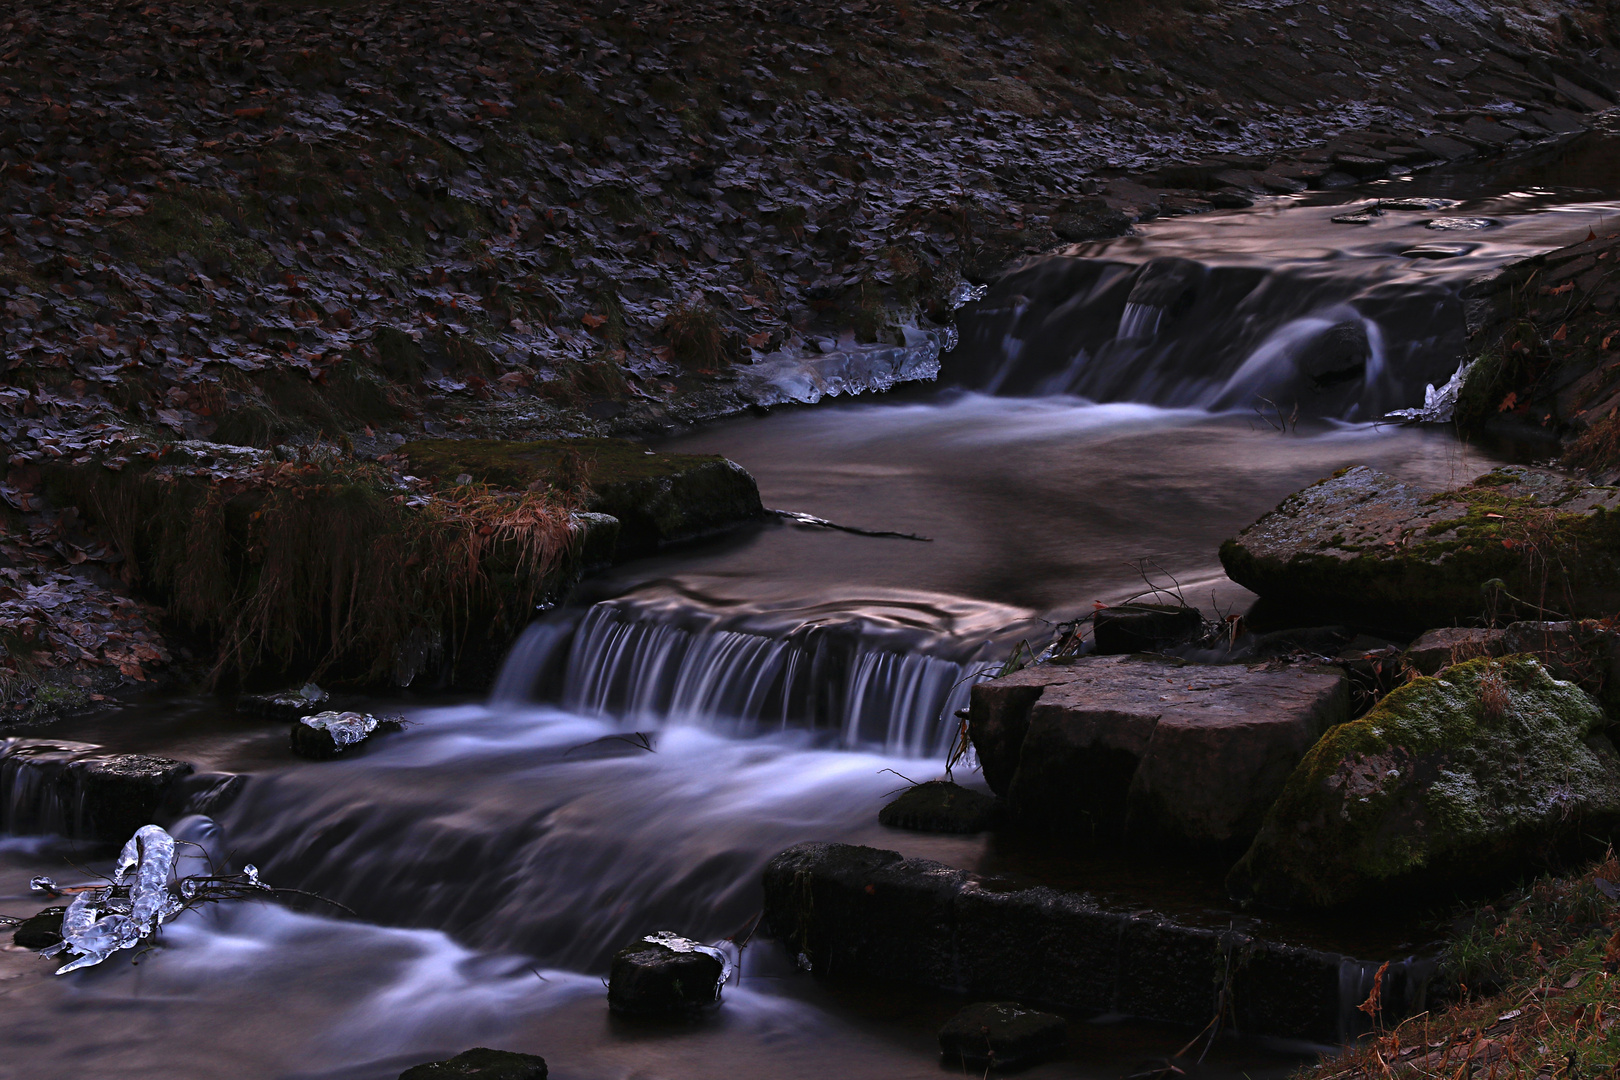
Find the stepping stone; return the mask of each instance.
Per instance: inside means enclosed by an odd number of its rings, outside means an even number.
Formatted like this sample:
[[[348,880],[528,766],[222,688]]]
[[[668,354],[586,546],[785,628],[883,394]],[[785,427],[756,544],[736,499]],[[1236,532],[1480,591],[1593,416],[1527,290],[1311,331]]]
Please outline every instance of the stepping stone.
[[[946,781],[935,780],[915,785],[885,806],[879,813],[879,823],[885,826],[921,832],[962,834],[980,832],[993,828],[998,817],[998,804],[992,796]]]
[[[291,750],[297,755],[314,760],[326,760],[355,749],[375,735],[403,730],[403,722],[396,718],[379,719],[369,714],[350,712],[327,711],[303,717],[292,725],[290,737]]]
[[[634,941],[614,956],[610,968],[608,999],[610,1010],[625,1014],[669,1016],[687,1014],[718,1003],[723,982],[730,975],[730,965],[719,950],[681,937],[670,931],[662,931]]]
[[[1023,1008],[1014,1002],[972,1004],[955,1015],[939,1032],[939,1042],[947,1067],[968,1066],[976,1068],[1017,1068],[1062,1053],[1067,1045],[1066,1023],[1062,1017]]]
[[[1305,753],[1325,730],[1349,719],[1348,678],[1339,668],[1308,666],[1191,665],[1160,658],[1110,656],[1039,665],[973,687],[969,716],[970,734],[991,788],[1006,797],[1012,818],[1027,827],[1079,839],[1131,837],[1150,842],[1241,847],[1253,838],[1269,805]]]

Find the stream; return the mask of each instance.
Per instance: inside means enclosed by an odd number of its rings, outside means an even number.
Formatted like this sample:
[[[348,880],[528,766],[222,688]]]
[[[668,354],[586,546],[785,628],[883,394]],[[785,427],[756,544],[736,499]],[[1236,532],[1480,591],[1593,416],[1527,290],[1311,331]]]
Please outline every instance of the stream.
[[[1520,163],[1486,178],[1459,171],[1158,223],[1017,272],[961,311],[961,341],[936,383],[721,422],[662,441],[660,450],[725,454],[755,475],[767,506],[929,540],[866,537],[776,520],[598,574],[517,641],[489,699],[345,698],[340,704],[406,713],[408,728],[347,759],[305,764],[287,753],[285,726],[239,717],[213,698],[167,696],[7,735],[75,740],[186,759],[203,771],[245,775],[239,795],[174,827],[227,863],[256,862],[267,881],[316,893],[346,907],[235,903],[180,917],[152,952],[58,979],[27,950],[0,949],[0,1075],[393,1079],[404,1067],[482,1044],[542,1054],[558,1078],[934,1077],[942,1073],[934,1032],[963,1002],[947,994],[842,985],[799,972],[775,942],[749,940],[720,1010],[697,1024],[628,1024],[607,1013],[603,977],[610,955],[637,935],[665,928],[707,941],[745,937],[760,907],[760,869],[774,853],[805,839],[861,842],[978,870],[1026,873],[1214,925],[1257,921],[1225,906],[1217,871],[1051,855],[991,836],[935,837],[879,827],[876,812],[906,781],[939,777],[970,683],[1024,640],[1041,643],[1053,624],[1150,588],[1170,591],[1216,615],[1244,611],[1254,598],[1223,576],[1217,546],[1292,491],[1349,464],[1368,464],[1415,481],[1451,484],[1544,446],[1463,446],[1448,430],[1376,422],[1451,376],[1463,352],[1464,283],[1518,255],[1566,244],[1620,215],[1611,177],[1592,188],[1566,156]],[[1191,1033],[1118,1015],[1071,1017],[1071,1055],[1024,1075],[1115,1080],[1175,1051]],[[30,875],[75,879],[108,866],[107,853],[58,836],[0,833],[0,913],[31,915]],[[1433,929],[1407,924],[1355,927],[1271,920],[1270,931],[1303,943],[1397,955],[1423,950]],[[1318,1048],[1236,1036],[1216,1043],[1198,1075],[1280,1080]],[[1359,225],[1330,220],[1396,200],[1435,200],[1428,209],[1388,209]],[[0,792],[0,823],[24,821],[20,790]],[[1427,228],[1436,218],[1491,225]]]

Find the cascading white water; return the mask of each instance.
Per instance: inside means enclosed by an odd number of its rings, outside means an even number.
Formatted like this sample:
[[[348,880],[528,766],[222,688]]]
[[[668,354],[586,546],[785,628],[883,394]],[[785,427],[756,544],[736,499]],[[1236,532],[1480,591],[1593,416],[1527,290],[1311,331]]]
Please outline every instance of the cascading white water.
[[[947,752],[956,731],[955,711],[964,706],[983,665],[970,660],[881,647],[864,636],[858,623],[796,626],[778,634],[723,627],[713,620],[677,621],[666,612],[648,613],[626,604],[602,603],[587,610],[570,638],[561,622],[538,622],[513,649],[496,687],[496,700],[519,701],[532,694],[548,666],[560,664],[561,676],[554,700],[570,711],[593,716],[615,716],[636,724],[703,724],[747,735],[798,727],[832,732],[843,747],[880,747],[890,753],[918,756]]]
[[[1165,314],[1164,309],[1156,305],[1127,302],[1120,319],[1117,338],[1127,340],[1150,338],[1157,334]]]

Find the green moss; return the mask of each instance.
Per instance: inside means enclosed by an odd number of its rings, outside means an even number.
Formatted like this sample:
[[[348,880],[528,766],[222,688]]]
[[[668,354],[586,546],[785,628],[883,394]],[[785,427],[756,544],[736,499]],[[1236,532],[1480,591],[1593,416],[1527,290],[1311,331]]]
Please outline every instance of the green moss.
[[[1329,905],[1344,902],[1394,881],[1450,879],[1500,871],[1561,838],[1582,816],[1620,814],[1620,758],[1599,732],[1606,720],[1599,706],[1575,685],[1553,680],[1533,657],[1517,656],[1499,660],[1483,658],[1454,665],[1436,677],[1419,678],[1392,692],[1364,718],[1332,729],[1307,753],[1269,813],[1253,846],[1232,873],[1233,890],[1273,901]]]

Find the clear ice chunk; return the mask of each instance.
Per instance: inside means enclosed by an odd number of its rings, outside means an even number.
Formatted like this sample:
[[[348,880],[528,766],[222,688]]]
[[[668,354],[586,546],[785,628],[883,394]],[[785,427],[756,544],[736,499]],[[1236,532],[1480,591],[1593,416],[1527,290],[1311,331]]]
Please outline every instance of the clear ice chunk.
[[[681,936],[672,931],[666,930],[647,935],[642,940],[651,943],[661,945],[676,953],[697,953],[709,956],[720,962],[722,969],[716,985],[723,987],[729,980],[734,970],[733,964],[729,956],[720,948],[704,945]]]
[[[967,303],[983,299],[989,291],[989,285],[973,285],[964,281],[957,284],[951,291],[948,298],[952,310],[962,307]]]
[[[375,730],[379,722],[373,715],[353,712],[327,711],[302,718],[299,722],[311,728],[328,732],[336,746],[343,747],[359,743]]]
[[[1459,397],[1475,361],[1470,360],[1462,363],[1448,382],[1437,389],[1432,383],[1426,387],[1425,402],[1422,407],[1394,411],[1386,414],[1386,419],[1399,420],[1410,423],[1445,423],[1452,420]]]

